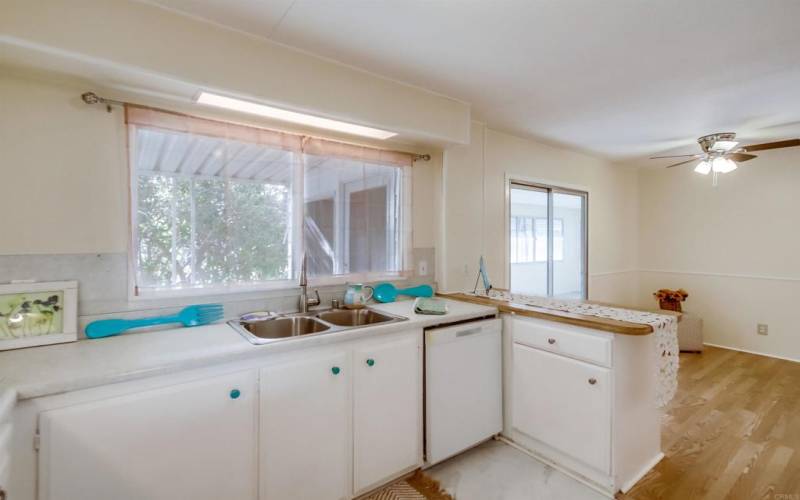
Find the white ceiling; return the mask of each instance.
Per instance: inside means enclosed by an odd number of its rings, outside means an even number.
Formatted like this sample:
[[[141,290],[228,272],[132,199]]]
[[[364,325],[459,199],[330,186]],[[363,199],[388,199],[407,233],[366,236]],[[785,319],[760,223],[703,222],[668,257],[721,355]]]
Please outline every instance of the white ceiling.
[[[695,137],[713,132],[734,130],[746,142],[800,135],[800,0],[327,0],[155,0],[158,4],[472,103],[474,116],[493,127],[617,159],[645,156],[664,151],[696,151]]]

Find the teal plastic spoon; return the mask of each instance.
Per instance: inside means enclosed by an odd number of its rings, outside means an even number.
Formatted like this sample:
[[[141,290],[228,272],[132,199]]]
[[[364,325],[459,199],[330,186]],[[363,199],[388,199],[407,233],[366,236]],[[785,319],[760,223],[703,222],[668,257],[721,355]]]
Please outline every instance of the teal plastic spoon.
[[[402,295],[418,297],[432,297],[434,293],[432,287],[428,285],[422,285],[414,287],[399,289],[390,283],[382,283],[374,287],[374,292],[373,296],[378,302],[385,303],[394,302],[398,295]]]

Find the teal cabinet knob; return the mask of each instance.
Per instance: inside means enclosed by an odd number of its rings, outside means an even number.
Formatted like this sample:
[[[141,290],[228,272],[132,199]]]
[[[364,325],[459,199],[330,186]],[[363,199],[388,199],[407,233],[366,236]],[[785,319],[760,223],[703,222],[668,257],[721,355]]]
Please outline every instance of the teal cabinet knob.
[[[335,375],[338,375],[340,372],[341,371],[339,367],[337,366],[335,366],[331,368],[331,372]]]
[[[374,366],[375,362],[375,360],[371,358],[370,358],[366,360],[366,364],[371,367],[372,366]]]
[[[236,399],[240,397],[241,393],[242,392],[238,389],[234,389],[230,391],[230,398],[232,399]]]

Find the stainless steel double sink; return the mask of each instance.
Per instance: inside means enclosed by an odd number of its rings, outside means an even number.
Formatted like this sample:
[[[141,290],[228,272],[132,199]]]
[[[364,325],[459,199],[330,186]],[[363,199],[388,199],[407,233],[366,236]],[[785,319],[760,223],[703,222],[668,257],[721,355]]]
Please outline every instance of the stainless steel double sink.
[[[338,309],[283,315],[253,321],[237,320],[232,320],[227,323],[236,330],[246,339],[252,343],[259,345],[287,339],[338,332],[362,327],[393,323],[408,320],[406,318],[365,308],[352,310]]]

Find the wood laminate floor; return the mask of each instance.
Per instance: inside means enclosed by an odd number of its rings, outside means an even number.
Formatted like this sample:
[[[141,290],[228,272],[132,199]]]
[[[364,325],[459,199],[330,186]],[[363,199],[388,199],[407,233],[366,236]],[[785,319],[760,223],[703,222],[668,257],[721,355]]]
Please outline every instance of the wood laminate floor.
[[[709,348],[702,354],[681,354],[678,392],[669,406],[662,430],[662,448],[667,456],[628,493],[617,498],[643,500],[740,499],[800,500],[800,363],[786,361],[717,348]]]

